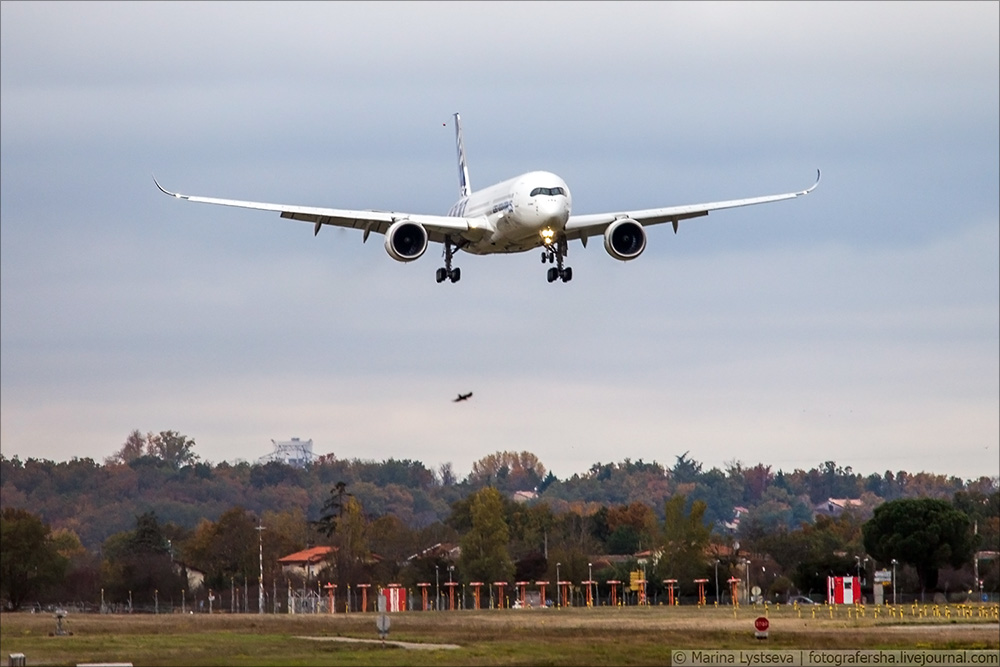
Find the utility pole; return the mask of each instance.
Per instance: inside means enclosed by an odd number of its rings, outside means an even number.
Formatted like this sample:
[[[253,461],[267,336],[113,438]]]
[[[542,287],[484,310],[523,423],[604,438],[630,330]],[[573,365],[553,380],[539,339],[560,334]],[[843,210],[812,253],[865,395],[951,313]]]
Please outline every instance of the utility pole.
[[[258,603],[258,614],[264,614],[264,598],[263,575],[262,542],[262,531],[266,528],[262,527],[262,523],[259,519],[258,525],[256,529],[258,533],[259,549],[259,570]]]
[[[898,563],[897,559],[893,558],[891,561],[892,567],[892,582],[893,602],[894,606],[897,602],[897,596],[896,567]]]
[[[719,590],[718,567],[720,562],[719,559],[715,559],[715,578],[716,604],[718,604],[720,592]]]
[[[974,588],[977,592],[977,598],[981,603],[981,587],[982,585],[979,578],[979,562],[978,551],[973,551],[974,577]],[[978,520],[975,520],[974,525],[974,535],[978,537]]]

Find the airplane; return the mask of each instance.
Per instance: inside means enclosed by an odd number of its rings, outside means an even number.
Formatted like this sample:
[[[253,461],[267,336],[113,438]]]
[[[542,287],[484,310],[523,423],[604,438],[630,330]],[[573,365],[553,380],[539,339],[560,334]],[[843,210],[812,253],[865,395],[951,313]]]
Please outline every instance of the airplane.
[[[815,183],[807,189],[788,193],[708,203],[580,215],[572,214],[572,197],[566,182],[555,174],[545,171],[532,171],[475,192],[471,190],[459,112],[454,117],[458,162],[460,198],[445,215],[415,214],[395,211],[335,209],[193,196],[167,191],[153,178],[155,184],[163,194],[188,201],[276,212],[283,218],[313,223],[315,237],[324,225],[363,230],[362,242],[366,242],[372,232],[384,235],[384,247],[390,257],[400,262],[410,262],[422,257],[431,242],[443,244],[444,266],[436,270],[436,281],[457,283],[461,277],[461,268],[452,265],[456,249],[478,255],[521,252],[542,248],[541,262],[554,264],[547,272],[548,282],[573,280],[572,268],[564,265],[569,241],[579,240],[585,248],[590,237],[603,236],[605,250],[616,260],[630,261],[640,256],[647,245],[646,226],[670,222],[676,234],[680,221],[703,216],[712,211],[792,199],[811,193],[819,184],[821,175],[818,169]]]
[[[474,392],[470,392],[465,394],[459,393],[457,398],[453,399],[453,402],[460,402],[465,401],[472,397],[473,393]]]

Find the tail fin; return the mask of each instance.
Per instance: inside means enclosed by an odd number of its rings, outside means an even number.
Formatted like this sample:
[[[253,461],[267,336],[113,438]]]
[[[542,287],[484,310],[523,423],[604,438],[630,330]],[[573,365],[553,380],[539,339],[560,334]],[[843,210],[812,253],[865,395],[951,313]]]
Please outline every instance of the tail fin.
[[[463,198],[469,196],[470,192],[469,175],[464,146],[459,112],[454,114],[456,134],[457,154],[458,160],[459,176],[460,196]]]

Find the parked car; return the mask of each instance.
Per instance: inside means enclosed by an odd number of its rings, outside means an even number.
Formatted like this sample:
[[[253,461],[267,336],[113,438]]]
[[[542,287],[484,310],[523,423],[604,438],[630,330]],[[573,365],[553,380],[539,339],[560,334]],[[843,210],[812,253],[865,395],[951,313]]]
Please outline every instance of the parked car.
[[[788,599],[788,604],[792,605],[797,604],[801,605],[818,604],[818,603],[808,597],[799,595],[797,596],[793,596]]]

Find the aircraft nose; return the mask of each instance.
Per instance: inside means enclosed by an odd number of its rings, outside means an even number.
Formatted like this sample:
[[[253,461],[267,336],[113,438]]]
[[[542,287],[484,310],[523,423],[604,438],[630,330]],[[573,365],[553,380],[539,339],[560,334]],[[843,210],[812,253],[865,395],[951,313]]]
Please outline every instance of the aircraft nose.
[[[536,209],[539,219],[544,225],[551,226],[560,227],[564,226],[569,216],[569,210],[564,198],[560,197],[546,197],[540,198],[536,201]]]

